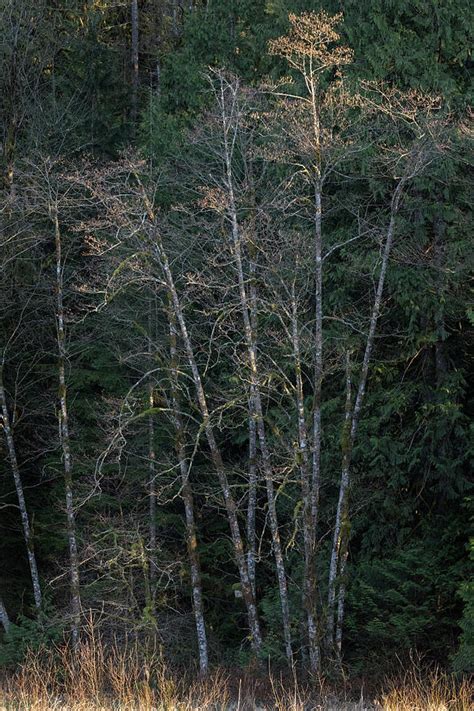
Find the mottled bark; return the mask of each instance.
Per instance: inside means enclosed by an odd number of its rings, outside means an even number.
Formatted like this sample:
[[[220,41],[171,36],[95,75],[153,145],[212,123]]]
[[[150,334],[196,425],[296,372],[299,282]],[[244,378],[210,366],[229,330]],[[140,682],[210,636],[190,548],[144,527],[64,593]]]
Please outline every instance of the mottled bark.
[[[255,415],[253,406],[254,396],[252,387],[249,399],[249,418],[248,422],[249,440],[249,479],[248,492],[247,515],[247,559],[248,571],[254,597],[256,592],[255,584],[256,566],[256,515],[257,493],[257,435]]]
[[[69,552],[70,584],[72,616],[72,642],[75,647],[79,644],[79,632],[81,608],[78,550],[73,493],[72,464],[67,397],[66,372],[66,361],[67,357],[64,309],[64,296],[62,242],[57,207],[53,206],[51,210],[51,216],[54,224],[55,238],[56,278],[56,314],[58,357],[59,400],[60,405],[59,418],[61,447],[63,459],[67,529]]]
[[[439,214],[435,219],[433,224],[434,240],[434,260],[436,272],[435,273],[435,286],[437,303],[435,314],[435,327],[436,331],[435,352],[436,383],[438,388],[441,387],[448,371],[448,366],[445,343],[446,335],[444,306],[445,298],[445,273],[444,269],[445,255],[445,240],[446,224]]]
[[[314,386],[312,456],[311,513],[314,540],[317,533],[321,475],[321,399],[323,368],[323,302],[322,253],[322,193],[323,187],[322,164],[321,127],[320,121],[318,89],[318,79],[310,72],[306,78],[307,87],[310,95],[314,149],[314,158],[313,162],[314,178],[313,209],[314,233],[313,245],[314,251],[314,278],[315,314],[314,337]]]
[[[182,497],[185,509],[187,549],[190,569],[193,605],[199,654],[200,674],[207,674],[209,667],[207,635],[205,623],[200,565],[194,509],[194,501],[192,489],[189,479],[189,466],[186,454],[184,422],[181,415],[178,382],[177,339],[175,314],[170,312],[170,353],[171,387],[174,425],[176,434],[175,447],[178,460],[181,479]]]
[[[312,458],[312,483],[310,496],[311,500],[312,535],[316,538],[317,532],[321,477],[321,401],[323,366],[323,353],[322,266],[321,197],[321,187],[319,179],[315,188],[314,201],[314,264],[315,286],[315,315],[314,338],[314,381]]]
[[[214,466],[219,480],[231,532],[235,559],[238,568],[242,591],[242,596],[246,607],[251,639],[251,647],[257,655],[261,649],[262,639],[256,604],[248,572],[246,556],[237,515],[237,507],[230,486],[221,453],[216,440],[208,406],[207,399],[194,353],[193,345],[189,334],[168,258],[163,246],[152,206],[142,187],[142,194],[149,219],[152,226],[152,249],[163,274],[168,290],[178,329],[181,334],[196,393],[197,402],[202,418],[202,428],[205,434]]]
[[[249,575],[251,581],[254,598],[256,597],[256,545],[257,541],[256,532],[256,518],[258,471],[257,432],[255,414],[253,406],[254,398],[253,387],[251,383],[250,387],[249,406],[249,479],[247,513],[247,556]],[[255,341],[257,337],[257,298],[256,275],[256,253],[255,246],[252,242],[249,248],[249,292],[251,325]]]
[[[310,464],[308,446],[308,437],[305,414],[301,359],[296,295],[293,281],[291,292],[291,330],[295,375],[299,457],[298,458],[301,477],[303,508],[303,535],[305,560],[302,585],[303,601],[303,609],[306,616],[306,631],[308,642],[310,669],[313,674],[319,670],[320,658],[315,606],[316,598],[315,541],[312,514]]]
[[[131,0],[131,59],[132,81],[131,112],[132,123],[135,125],[137,120],[138,110],[138,96],[139,74],[139,28],[138,5],[137,0]]]
[[[356,437],[362,405],[364,400],[370,363],[374,344],[377,324],[380,313],[386,274],[393,241],[396,221],[403,189],[406,179],[402,178],[398,183],[392,198],[390,219],[386,234],[378,283],[370,320],[364,355],[354,407],[350,419],[350,427],[343,441],[342,463],[341,476],[329,571],[328,590],[327,631],[327,641],[330,646],[334,646],[336,583],[342,559],[347,557],[347,550],[350,533],[349,508],[350,469],[351,465],[353,448]],[[341,610],[340,629],[342,638],[343,609]],[[345,581],[341,580],[341,585],[345,587]]]
[[[346,351],[346,391],[345,414],[341,440],[342,458],[342,466],[341,487],[344,491],[344,499],[342,517],[342,525],[337,545],[335,563],[339,567],[336,574],[339,581],[337,597],[336,630],[335,635],[336,651],[339,658],[341,653],[342,637],[342,628],[344,613],[345,593],[346,585],[344,577],[348,553],[348,548],[350,533],[349,529],[348,494],[349,471],[351,452],[352,400],[352,384],[350,352]],[[332,640],[333,630],[329,619],[328,633],[330,642]],[[331,595],[335,595],[335,589],[331,589]],[[330,603],[334,606],[334,601],[331,596]],[[331,564],[335,564],[332,557]]]
[[[148,486],[149,510],[149,577],[153,600],[157,575],[157,537],[156,514],[156,463],[155,440],[155,431],[153,413],[151,413],[148,419],[148,464],[149,482]],[[154,384],[153,377],[150,376],[148,384],[148,404],[151,411],[154,409]],[[153,320],[152,307],[150,306],[148,318],[149,334],[149,359],[152,360],[152,336]]]
[[[228,131],[237,129],[229,123],[229,119],[226,113],[226,101],[224,93],[224,79],[220,77],[220,106],[222,114],[222,123],[225,167],[226,171],[225,177],[228,194],[229,216],[231,224],[231,230],[233,253],[238,279],[239,296],[249,363],[251,388],[252,408],[255,415],[258,438],[262,460],[262,466],[265,477],[268,506],[268,514],[279,589],[285,647],[285,651],[289,665],[293,663],[288,592],[286,574],[278,524],[270,450],[267,441],[265,424],[261,397],[256,345],[251,323],[249,300],[245,280],[243,265],[240,227],[238,222],[233,183],[232,166],[232,148],[228,138]]]
[[[10,620],[5,606],[1,597],[0,598],[0,622],[2,625],[5,633],[9,633],[10,624]]]
[[[25,500],[23,486],[16,451],[6,393],[3,382],[3,359],[0,363],[0,402],[2,413],[2,422],[15,486],[22,525],[24,538],[27,552],[34,597],[35,605],[38,610],[42,607],[42,596],[32,534],[28,512]]]
[[[160,263],[164,273],[172,299],[173,306],[185,348],[195,387],[198,405],[202,416],[203,427],[216,471],[219,479],[231,531],[235,557],[239,572],[241,582],[243,599],[246,605],[251,636],[251,644],[257,654],[260,650],[262,641],[256,606],[248,573],[246,558],[237,515],[237,507],[233,497],[221,454],[216,441],[205,393],[202,383],[200,373],[195,359],[194,352],[169,264],[168,259],[160,244],[157,248]]]

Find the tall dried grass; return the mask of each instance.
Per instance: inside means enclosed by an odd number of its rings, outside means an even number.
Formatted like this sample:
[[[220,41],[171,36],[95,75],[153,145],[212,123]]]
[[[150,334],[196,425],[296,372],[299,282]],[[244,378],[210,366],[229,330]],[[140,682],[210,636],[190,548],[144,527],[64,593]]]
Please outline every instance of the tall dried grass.
[[[436,667],[428,671],[414,663],[405,673],[402,678],[388,683],[385,691],[381,696],[380,705],[383,711],[474,711],[474,687],[472,681],[467,679],[458,679]]]
[[[447,674],[436,669],[427,674],[415,666],[397,683],[388,683],[378,702],[368,703],[361,700],[357,703],[334,699],[321,685],[303,684],[295,677],[287,681],[270,676],[267,681],[244,674],[236,687],[235,680],[221,671],[216,671],[204,679],[170,673],[158,652],[148,652],[145,656],[136,643],[104,645],[92,627],[75,653],[66,645],[29,653],[20,669],[6,678],[0,685],[0,711],[251,711],[410,711],[472,711],[473,686],[466,681],[457,682]]]

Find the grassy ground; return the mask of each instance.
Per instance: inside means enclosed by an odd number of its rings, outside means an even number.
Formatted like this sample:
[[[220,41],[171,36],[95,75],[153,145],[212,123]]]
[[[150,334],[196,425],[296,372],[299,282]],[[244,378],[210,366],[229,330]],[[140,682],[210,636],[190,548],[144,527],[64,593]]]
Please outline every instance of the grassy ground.
[[[458,680],[439,670],[422,672],[414,666],[403,678],[385,684],[375,699],[348,700],[340,689],[328,689],[322,681],[309,683],[289,678],[285,679],[248,673],[231,673],[216,669],[204,680],[171,673],[157,655],[148,655],[146,661],[135,646],[113,646],[106,649],[92,635],[74,655],[67,646],[28,655],[20,669],[6,676],[0,684],[0,711],[212,711],[404,711],[473,711],[473,685],[467,680]]]

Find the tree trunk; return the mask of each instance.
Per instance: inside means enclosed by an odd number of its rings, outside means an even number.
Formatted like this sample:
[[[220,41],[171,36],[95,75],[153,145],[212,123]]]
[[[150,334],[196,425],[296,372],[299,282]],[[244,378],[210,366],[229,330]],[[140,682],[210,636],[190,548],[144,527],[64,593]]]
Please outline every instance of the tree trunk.
[[[192,490],[189,479],[189,467],[187,462],[185,442],[185,431],[180,409],[180,403],[178,382],[177,338],[175,314],[170,312],[170,355],[171,383],[173,414],[176,435],[175,446],[178,459],[182,486],[182,495],[185,511],[187,548],[190,567],[193,605],[198,645],[200,671],[203,675],[207,674],[209,669],[207,636],[205,624],[200,566],[194,510],[194,503]]]
[[[232,239],[235,262],[237,270],[241,311],[243,319],[250,371],[252,404],[250,409],[255,413],[257,431],[262,459],[262,463],[266,484],[269,520],[279,588],[286,656],[289,664],[293,663],[288,593],[286,575],[277,516],[271,458],[266,436],[266,429],[263,415],[257,359],[256,345],[251,323],[249,301],[245,284],[241,245],[241,239],[234,194],[231,160],[231,149],[228,142],[226,109],[223,82],[221,77],[221,100],[222,122],[226,170],[226,179],[229,201],[229,214],[231,222]]]
[[[339,569],[337,575],[339,582],[339,587],[337,597],[337,609],[335,638],[336,650],[339,660],[341,656],[342,640],[342,629],[344,614],[345,592],[346,585],[344,577],[348,553],[348,546],[350,534],[349,528],[348,495],[345,498],[345,504],[342,516],[342,526],[341,533],[338,544]],[[341,440],[342,456],[343,457],[342,468],[347,493],[348,491],[348,484],[347,479],[349,471],[349,460],[351,448],[350,439],[351,435],[352,413],[352,386],[350,352],[346,351],[346,391],[345,414]]]
[[[327,642],[330,647],[334,646],[334,617],[335,613],[336,585],[338,572],[341,568],[342,559],[347,557],[347,550],[350,532],[349,511],[349,497],[350,475],[353,448],[357,432],[360,414],[365,394],[369,368],[381,306],[385,279],[394,235],[395,225],[403,189],[406,179],[401,177],[394,192],[391,203],[391,212],[390,221],[387,229],[379,278],[374,302],[371,315],[369,328],[356,398],[353,411],[350,420],[350,429],[343,443],[342,467],[338,502],[329,570],[328,591],[327,634]],[[341,610],[339,626],[341,639],[342,637],[343,610]],[[341,585],[345,588],[345,581],[341,580]],[[342,601],[346,592],[342,592]]]
[[[132,79],[131,113],[132,124],[135,128],[138,114],[138,96],[139,74],[139,28],[138,5],[138,0],[131,0],[131,57]]]
[[[3,427],[13,476],[16,490],[23,530],[24,539],[26,545],[34,598],[36,609],[40,610],[42,603],[42,595],[33,541],[33,537],[30,524],[16,452],[6,394],[3,382],[3,360],[0,364],[0,402],[2,411]]]
[[[10,620],[7,611],[3,602],[2,598],[0,596],[0,622],[2,625],[6,634],[9,632],[10,624]]]
[[[445,223],[441,216],[437,215],[434,221],[433,229],[434,233],[434,259],[436,271],[435,277],[436,281],[435,285],[437,301],[437,307],[435,315],[436,340],[435,345],[435,355],[436,383],[438,388],[441,387],[448,371],[448,364],[446,354],[445,342],[446,336],[444,307],[445,295],[445,279],[444,268],[445,254],[444,256],[445,247],[444,243],[446,227]]]
[[[205,393],[191,340],[189,334],[167,255],[164,249],[157,226],[153,208],[142,186],[142,194],[149,219],[153,226],[152,241],[152,248],[163,273],[185,349],[196,393],[197,402],[202,418],[202,428],[206,436],[212,459],[219,480],[228,518],[234,550],[234,554],[240,577],[243,599],[246,606],[250,632],[252,648],[257,655],[261,649],[262,639],[256,604],[248,573],[246,557],[237,515],[237,507],[233,497],[221,454],[216,441]]]
[[[62,244],[57,207],[55,206],[52,211],[55,233],[56,261],[56,283],[57,309],[56,313],[57,327],[58,361],[59,394],[60,408],[59,418],[60,426],[60,435],[63,458],[65,492],[66,512],[70,565],[70,582],[72,617],[72,642],[74,647],[78,646],[81,608],[79,568],[78,550],[73,496],[72,465],[68,414],[66,376],[65,372],[67,353],[64,314],[64,295],[62,249]]]
[[[305,562],[303,576],[302,590],[303,594],[303,610],[306,617],[306,628],[309,650],[310,669],[313,674],[318,673],[320,661],[315,605],[316,588],[315,569],[315,544],[311,500],[311,494],[310,465],[308,447],[308,439],[305,414],[301,360],[296,295],[294,281],[291,292],[291,331],[295,372],[299,459],[303,504],[303,531]]]
[[[157,576],[157,538],[156,515],[156,464],[155,439],[155,432],[153,414],[150,414],[148,421],[148,451],[149,473],[149,549],[149,578],[152,597],[154,601],[155,593],[155,587]],[[149,408],[153,411],[154,403],[154,385],[152,376],[150,376],[148,384],[148,400]],[[152,358],[152,308],[150,304],[149,319],[148,317],[149,327],[149,353],[150,361]]]
[[[315,547],[317,534],[321,478],[321,407],[323,367],[323,300],[322,245],[322,191],[323,187],[322,174],[321,133],[318,96],[318,81],[311,75],[309,86],[311,101],[312,127],[315,146],[314,166],[315,176],[313,203],[314,237],[315,320],[314,333],[314,371],[312,461],[311,512],[313,544]]]
[[[249,481],[247,515],[247,542],[248,550],[247,554],[248,568],[254,596],[256,598],[256,521],[258,469],[257,432],[255,414],[253,406],[254,398],[253,386],[250,384],[249,409]],[[256,270],[256,252],[255,245],[251,244],[249,250],[249,289],[251,326],[256,342],[258,321]],[[251,168],[249,174],[249,180],[253,186],[253,176]],[[253,218],[254,234],[255,232],[255,219]]]
[[[256,606],[248,573],[245,554],[237,516],[237,507],[233,498],[221,454],[216,441],[205,394],[192,346],[167,258],[160,247],[162,268],[165,274],[172,297],[174,309],[188,357],[188,361],[192,372],[198,403],[203,421],[203,425],[213,462],[217,472],[225,502],[234,547],[234,551],[241,581],[243,597],[247,608],[252,647],[257,654],[260,650],[262,641]]]
[[[256,561],[256,515],[257,493],[257,436],[255,414],[253,406],[254,395],[252,386],[249,401],[249,420],[248,424],[249,434],[249,483],[247,513],[247,559],[248,571],[254,597],[256,593],[255,581]]]

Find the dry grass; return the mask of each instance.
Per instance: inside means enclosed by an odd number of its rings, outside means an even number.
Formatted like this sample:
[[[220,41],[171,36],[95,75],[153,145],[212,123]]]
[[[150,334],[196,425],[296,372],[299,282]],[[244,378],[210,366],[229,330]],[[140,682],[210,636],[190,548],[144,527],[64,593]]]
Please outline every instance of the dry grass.
[[[474,711],[474,690],[472,682],[467,679],[459,680],[437,668],[425,672],[414,664],[411,669],[407,671],[403,678],[395,683],[390,681],[381,697],[380,705],[383,711]]]
[[[169,673],[158,653],[148,653],[145,661],[139,648],[134,644],[104,646],[92,630],[75,654],[66,646],[29,654],[21,668],[0,684],[0,711],[256,711],[389,711],[472,711],[472,686],[466,681],[457,683],[448,675],[438,670],[425,674],[415,667],[397,684],[388,684],[379,701],[374,703],[333,701],[321,686],[315,691],[314,686],[299,683],[297,679],[285,680],[269,677],[266,682],[251,675],[243,676],[237,682],[220,671],[215,672],[205,679],[188,678]]]

